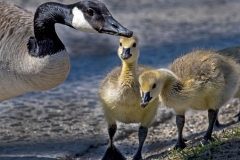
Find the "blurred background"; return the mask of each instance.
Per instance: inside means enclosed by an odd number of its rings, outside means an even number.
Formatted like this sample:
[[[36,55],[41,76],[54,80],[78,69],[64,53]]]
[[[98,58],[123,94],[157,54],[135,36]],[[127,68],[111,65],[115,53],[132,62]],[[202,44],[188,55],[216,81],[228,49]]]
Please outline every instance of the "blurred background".
[[[66,81],[58,87],[49,91],[29,93],[0,104],[0,157],[9,158],[19,157],[26,158],[42,158],[49,159],[79,153],[83,159],[100,159],[106,149],[107,141],[107,130],[97,93],[99,84],[106,74],[116,66],[121,64],[117,55],[118,41],[119,37],[109,35],[84,33],[65,26],[56,25],[56,30],[60,38],[65,45],[71,57],[71,71]],[[134,32],[140,38],[140,54],[139,63],[156,68],[165,67],[176,58],[194,49],[200,48],[217,50],[229,47],[240,45],[240,0],[203,0],[199,1],[185,0],[101,0],[107,7],[117,21]],[[174,143],[171,139],[176,137],[176,128],[172,125],[164,125],[164,121],[170,119],[169,124],[174,122],[172,119],[173,112],[165,108],[161,108],[154,124],[158,123],[162,123],[151,130],[152,133],[158,134],[159,138],[153,140],[160,143],[154,148],[149,145],[150,149],[146,147],[143,154],[156,154],[162,148],[167,147]],[[119,130],[117,136],[118,144],[123,147],[124,153],[131,157],[135,151],[137,146],[137,141],[136,136],[137,126],[120,124]],[[45,2],[50,2],[47,0],[1,0],[9,3],[13,3],[30,11],[34,12],[39,5]],[[201,133],[206,129],[206,114],[198,114],[194,121],[201,117],[200,128],[186,128],[189,136]],[[77,0],[51,0],[53,1],[66,4],[75,3]],[[130,137],[134,143],[134,147],[127,146]],[[230,118],[231,114],[227,114],[226,119]]]

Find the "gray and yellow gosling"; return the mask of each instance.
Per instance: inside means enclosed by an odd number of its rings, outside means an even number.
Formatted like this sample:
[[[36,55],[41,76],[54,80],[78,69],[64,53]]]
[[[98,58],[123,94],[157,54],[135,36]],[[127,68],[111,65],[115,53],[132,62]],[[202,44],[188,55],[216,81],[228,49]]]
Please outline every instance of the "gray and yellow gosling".
[[[145,71],[149,70],[150,68],[144,66],[138,65],[139,50],[138,47],[138,40],[136,36],[129,38],[120,37],[120,45],[118,49],[118,55],[122,62],[122,66],[116,67],[108,74],[100,85],[99,94],[103,109],[106,121],[107,121],[108,125],[109,142],[108,147],[103,159],[126,159],[121,153],[115,146],[113,142],[113,138],[116,132],[117,128],[117,121],[129,124],[130,123],[140,123],[139,132],[138,131],[139,141],[139,147],[133,159],[142,159],[141,151],[148,132],[148,128],[155,116],[159,103],[158,97],[149,103],[149,107],[145,108],[141,107],[139,102],[141,99],[139,84],[138,79],[139,75]]]
[[[218,54],[212,51],[196,50],[176,59],[170,66],[170,69],[162,69],[147,71],[139,76],[139,80],[142,96],[141,106],[148,108],[148,104],[150,103],[159,97],[160,101],[166,106],[174,109],[176,113],[176,122],[178,130],[178,137],[177,142],[174,148],[176,149],[180,148],[182,149],[186,147],[185,140],[183,139],[182,132],[185,121],[185,113],[187,109],[204,110],[208,110],[209,126],[203,138],[203,143],[206,143],[212,140],[212,134],[213,126],[217,116],[219,108],[222,106],[236,93],[239,83],[240,66],[232,59]]]
[[[219,54],[230,57],[236,60],[239,65],[240,65],[240,46],[233,46],[235,47],[231,47],[227,48],[217,51]],[[240,84],[239,87],[237,91],[234,96],[234,98],[238,98],[240,101]],[[221,127],[222,126],[219,122],[218,118],[217,118],[215,123],[217,127]],[[235,117],[239,118],[238,119],[239,122],[240,120],[240,111]]]

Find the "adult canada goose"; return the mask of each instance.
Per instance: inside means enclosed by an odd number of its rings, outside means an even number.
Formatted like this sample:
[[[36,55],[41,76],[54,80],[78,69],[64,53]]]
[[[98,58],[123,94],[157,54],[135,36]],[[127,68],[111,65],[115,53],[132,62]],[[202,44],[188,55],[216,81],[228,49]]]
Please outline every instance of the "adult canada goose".
[[[139,140],[139,146],[138,150],[133,159],[142,159],[141,153],[144,142],[146,138],[149,126],[154,118],[158,108],[159,102],[158,97],[150,103],[148,108],[141,108],[139,101],[141,100],[141,96],[139,90],[138,76],[144,71],[151,69],[137,64],[138,59],[139,55],[138,42],[137,38],[135,37],[129,38],[120,37],[120,45],[118,49],[118,55],[122,62],[122,67],[116,67],[108,74],[100,85],[99,94],[103,109],[106,121],[107,121],[108,125],[109,142],[107,150],[104,155],[103,159],[126,159],[121,153],[115,146],[113,142],[113,138],[115,133],[116,133],[117,127],[116,121],[127,123],[140,123],[138,134]]]
[[[159,96],[160,101],[166,106],[174,109],[176,113],[176,122],[178,130],[178,139],[175,148],[182,148],[186,147],[182,134],[182,130],[184,126],[185,118],[185,111],[190,108],[197,110],[208,110],[209,125],[206,133],[203,138],[203,142],[205,143],[212,139],[212,131],[214,123],[216,119],[219,108],[227,102],[234,94],[239,84],[240,67],[233,59],[223,56],[211,51],[198,50],[189,53],[175,60],[170,66],[170,70],[166,69],[147,71],[140,75],[139,78],[140,87],[142,92],[142,99],[141,106],[146,107],[152,101]]]
[[[85,32],[100,33],[104,33],[128,37],[132,36],[132,32],[125,28],[114,19],[104,4],[98,1],[84,0],[73,4],[67,5],[51,2],[43,4],[37,8],[35,15],[17,6],[3,2],[0,2],[0,80],[0,102],[31,91],[37,91],[48,90],[61,84],[67,77],[70,68],[69,57],[64,45],[58,37],[55,31],[54,23],[59,23]]]

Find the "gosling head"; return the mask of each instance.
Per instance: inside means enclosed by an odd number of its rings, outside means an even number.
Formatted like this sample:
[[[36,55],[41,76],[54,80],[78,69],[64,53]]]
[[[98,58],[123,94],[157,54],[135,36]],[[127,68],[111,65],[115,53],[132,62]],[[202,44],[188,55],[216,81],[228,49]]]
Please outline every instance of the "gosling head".
[[[114,19],[109,11],[105,5],[99,1],[95,0],[94,1],[88,0],[84,0],[71,5],[70,5],[72,12],[73,17],[72,20],[72,24],[73,28],[84,31],[84,32],[103,33],[114,35],[127,37],[131,37],[133,33],[133,32],[124,27]]]
[[[136,61],[137,61],[137,60],[139,56],[138,42],[138,38],[135,36],[134,36],[130,38],[121,37],[119,41],[120,41],[119,47],[118,50],[118,55],[121,60],[127,63],[132,63]]]
[[[159,75],[158,71],[152,70],[150,71],[146,71],[139,76],[139,80],[141,96],[142,97],[140,105],[144,108],[151,102],[158,97],[162,88],[162,84],[160,80],[160,73]]]

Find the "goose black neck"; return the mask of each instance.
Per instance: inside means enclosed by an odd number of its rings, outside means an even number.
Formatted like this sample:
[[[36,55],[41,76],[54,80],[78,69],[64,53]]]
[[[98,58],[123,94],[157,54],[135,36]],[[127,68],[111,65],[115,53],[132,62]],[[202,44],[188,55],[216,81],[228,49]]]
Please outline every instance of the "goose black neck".
[[[38,7],[35,13],[34,20],[34,31],[35,37],[31,37],[29,40],[28,46],[29,52],[32,56],[39,57],[43,57],[47,55],[51,55],[59,52],[66,49],[65,48],[65,47],[57,35],[55,29],[55,23],[58,23],[66,25],[72,27],[71,23],[73,16],[71,12],[70,6],[65,5],[51,2],[52,3],[46,3]]]

